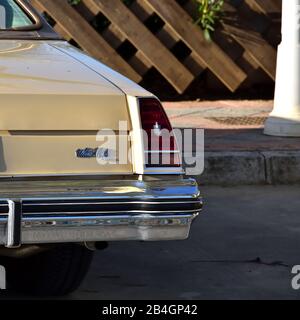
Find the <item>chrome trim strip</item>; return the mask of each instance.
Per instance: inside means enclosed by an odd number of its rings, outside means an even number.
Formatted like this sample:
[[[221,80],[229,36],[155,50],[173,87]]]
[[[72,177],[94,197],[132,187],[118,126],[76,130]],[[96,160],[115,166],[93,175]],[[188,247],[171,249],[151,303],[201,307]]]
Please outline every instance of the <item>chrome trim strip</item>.
[[[65,177],[84,177],[91,176],[89,177],[102,176],[121,176],[119,175],[126,176],[132,176],[133,172],[131,171],[132,172],[127,171],[129,172],[105,173],[106,172],[100,173],[84,173],[78,174],[80,173],[72,174],[67,173],[63,174],[25,174],[5,175],[1,175],[0,173],[0,179],[15,178],[45,178],[58,177],[56,178]]]
[[[13,247],[14,240],[14,219],[15,209],[15,205],[14,201],[10,200],[8,200],[8,204],[9,212],[8,210],[7,228],[7,241],[6,246],[9,247]]]
[[[99,215],[100,218],[102,216],[100,215],[109,214],[123,214],[121,213],[128,214],[155,214],[159,214],[163,212],[161,211],[135,210],[126,210],[122,211],[102,211],[74,212],[64,212],[66,211],[60,212],[55,212],[27,213],[23,215],[27,217],[29,216],[33,216],[40,215],[38,216],[49,215],[61,215],[59,214],[66,215],[75,215],[73,216],[88,214],[92,214]],[[181,214],[182,213],[192,213],[199,212],[202,210],[200,209],[195,209],[191,210],[171,210],[169,214],[177,213]],[[169,212],[165,211],[162,213],[167,214]]]
[[[114,200],[146,201],[151,200],[161,201],[161,199],[165,201],[170,200],[187,199],[191,200],[199,198],[200,192],[196,182],[192,179],[184,179],[180,177],[170,177],[169,179],[165,178],[157,178],[150,181],[138,180],[126,178],[117,180],[109,179],[108,180],[102,179],[98,180],[94,179],[86,180],[79,179],[49,180],[37,180],[32,181],[26,180],[19,180],[1,181],[0,186],[0,201],[10,199],[23,199],[36,201],[38,199],[47,200],[51,197],[51,200],[80,199],[85,200],[98,198],[101,202],[102,198],[107,201]]]
[[[170,205],[191,204],[201,204],[201,200],[187,201],[173,201],[175,202],[167,201],[163,201],[163,198],[161,202],[153,201],[154,202],[148,201],[130,201],[118,202],[120,201],[112,202],[114,201],[108,202],[69,202],[61,203],[57,202],[33,203],[23,203],[23,207],[30,206],[53,206],[82,205],[118,205],[139,204],[160,205],[165,205],[170,204]],[[40,199],[35,199],[35,201],[38,201],[42,199]],[[69,199],[68,199],[64,199],[62,200],[69,201]],[[48,199],[49,201],[53,199]],[[25,200],[28,201],[28,199]]]
[[[41,219],[37,218],[24,218],[22,235],[23,243],[53,243],[64,242],[105,241],[138,240],[143,241],[181,240],[188,237],[192,221],[197,216],[196,214],[184,215],[174,215],[170,216],[160,215],[155,216],[142,214],[134,217],[129,215],[97,217],[92,216],[86,217],[50,217]]]
[[[47,197],[41,198],[43,197],[30,198],[26,198],[28,197],[21,199],[24,201],[46,201],[51,200],[55,201],[55,200],[59,201],[63,201],[68,199],[73,200],[91,200],[96,198],[99,199],[106,199],[110,198],[118,200],[127,199],[128,199],[128,196],[119,196],[114,197],[110,196],[101,196],[93,197],[91,196],[87,197],[81,196],[83,197],[69,197],[71,198],[63,197]],[[158,199],[167,200],[178,199],[178,196],[169,196],[162,198],[158,196],[153,196],[149,194],[150,195],[143,196],[143,198],[148,199]],[[180,195],[180,198],[185,199],[193,199],[193,195]],[[200,195],[196,195],[195,199],[201,195],[199,194]],[[196,201],[190,201],[193,203]],[[125,204],[127,203],[125,202],[121,202]],[[187,202],[182,202],[185,203]]]
[[[79,221],[84,224],[84,221],[92,220],[107,221],[104,223],[113,224],[119,224],[121,219],[123,225],[126,220],[126,223],[131,222],[137,223],[140,221],[142,224],[144,221],[148,221],[152,220],[154,221],[163,220],[170,220],[169,223],[172,224],[172,220],[190,219],[194,217],[189,214],[182,214],[174,215],[176,214],[164,215],[160,215],[142,214],[134,216],[130,215],[113,215],[99,216],[95,215],[85,216],[69,216],[59,217],[55,216],[43,217],[23,217],[23,221],[25,224],[32,221],[39,222],[47,221],[51,220],[56,221],[63,221],[74,220]],[[198,214],[194,214],[195,217]]]
[[[7,200],[8,204],[9,212],[8,210],[7,227],[7,238],[6,247],[9,248],[16,248],[20,247],[21,243],[21,216],[22,212],[21,207],[21,203],[10,200]]]

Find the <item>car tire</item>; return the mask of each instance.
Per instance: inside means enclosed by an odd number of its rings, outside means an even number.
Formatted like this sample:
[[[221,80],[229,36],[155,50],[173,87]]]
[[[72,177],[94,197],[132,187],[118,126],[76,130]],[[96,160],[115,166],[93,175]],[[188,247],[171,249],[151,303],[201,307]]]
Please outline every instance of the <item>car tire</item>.
[[[28,258],[10,261],[10,266],[7,271],[8,284],[11,284],[12,288],[25,293],[40,296],[62,296],[71,293],[77,289],[87,273],[94,253],[81,245],[69,244],[67,245],[62,245]]]

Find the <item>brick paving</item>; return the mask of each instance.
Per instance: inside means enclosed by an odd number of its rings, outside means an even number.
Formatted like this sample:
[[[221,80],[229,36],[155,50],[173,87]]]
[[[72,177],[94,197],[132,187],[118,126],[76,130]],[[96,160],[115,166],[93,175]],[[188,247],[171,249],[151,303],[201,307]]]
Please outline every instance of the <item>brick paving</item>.
[[[296,151],[300,150],[300,138],[284,138],[267,136],[263,134],[264,121],[272,110],[274,102],[270,100],[266,101],[258,100],[253,101],[245,100],[241,101],[237,100],[228,100],[224,101],[199,101],[176,102],[164,102],[165,109],[169,116],[174,127],[179,128],[201,128],[205,129],[205,148],[209,151]]]

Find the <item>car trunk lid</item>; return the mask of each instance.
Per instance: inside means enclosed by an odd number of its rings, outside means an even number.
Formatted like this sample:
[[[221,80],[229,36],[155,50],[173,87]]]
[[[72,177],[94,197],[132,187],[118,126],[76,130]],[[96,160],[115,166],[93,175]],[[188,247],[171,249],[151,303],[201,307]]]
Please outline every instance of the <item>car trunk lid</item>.
[[[103,144],[96,140],[97,131],[109,129],[109,135],[115,134],[117,142],[121,136],[127,137],[131,128],[130,120],[125,95],[122,91],[100,75],[80,62],[43,41],[0,40],[0,155],[0,176],[30,175],[101,174],[117,174],[132,173],[132,167],[128,164],[113,164],[99,165],[94,156],[78,157],[78,150],[101,148]],[[128,131],[119,133],[119,121],[127,122]]]

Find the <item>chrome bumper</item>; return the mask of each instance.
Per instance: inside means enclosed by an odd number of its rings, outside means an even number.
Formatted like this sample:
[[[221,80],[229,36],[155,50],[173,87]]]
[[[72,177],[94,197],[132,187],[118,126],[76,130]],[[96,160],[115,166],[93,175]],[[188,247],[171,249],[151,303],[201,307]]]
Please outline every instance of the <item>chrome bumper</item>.
[[[35,244],[102,241],[137,240],[149,241],[186,239],[189,234],[191,223],[201,210],[202,202],[196,182],[190,178],[181,180],[159,181],[146,182],[142,181],[73,181],[39,182],[13,182],[0,185],[0,244],[11,248],[26,244]]]

